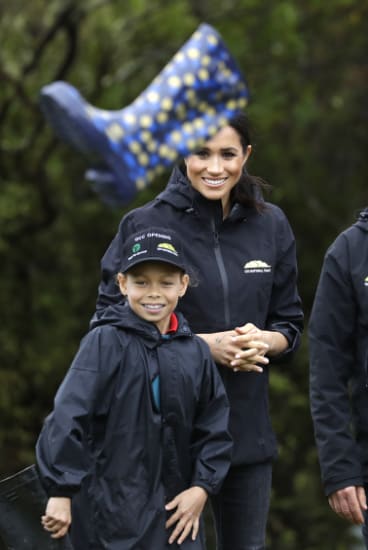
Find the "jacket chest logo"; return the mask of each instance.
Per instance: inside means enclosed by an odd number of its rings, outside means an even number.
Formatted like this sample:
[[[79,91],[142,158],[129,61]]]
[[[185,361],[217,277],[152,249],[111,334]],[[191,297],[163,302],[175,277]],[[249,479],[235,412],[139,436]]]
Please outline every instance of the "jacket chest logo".
[[[269,264],[264,261],[260,260],[253,260],[246,262],[243,267],[244,273],[248,274],[255,273],[270,273],[272,269],[272,268]]]

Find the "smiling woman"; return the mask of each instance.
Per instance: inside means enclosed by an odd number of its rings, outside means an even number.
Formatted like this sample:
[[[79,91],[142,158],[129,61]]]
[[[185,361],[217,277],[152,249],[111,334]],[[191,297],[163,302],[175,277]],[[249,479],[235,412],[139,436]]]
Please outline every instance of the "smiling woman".
[[[243,168],[251,152],[251,145],[247,145],[244,151],[239,135],[235,129],[230,126],[227,126],[220,130],[213,139],[207,142],[205,146],[193,154],[186,158],[185,162],[188,177],[193,187],[202,195],[210,200],[221,200],[224,218],[228,215],[231,207],[230,194],[232,189],[238,182],[242,174]]]
[[[208,345],[224,382],[231,408],[230,427],[234,442],[232,464],[220,492],[211,498],[217,533],[218,548],[236,550],[263,549],[271,488],[272,462],[277,453],[276,439],[271,424],[268,407],[268,378],[270,365],[290,358],[298,347],[303,324],[303,316],[296,284],[297,272],[294,235],[284,214],[277,206],[262,200],[262,180],[249,174],[245,167],[251,153],[251,142],[246,115],[238,114],[214,136],[176,167],[166,188],[155,200],[126,214],[113,241],[102,259],[102,278],[97,305],[97,316],[101,315],[106,305],[119,301],[114,277],[121,264],[121,249],[131,234],[163,223],[183,236],[183,246],[189,267],[195,274],[197,285],[189,287],[177,306],[189,321],[190,326]]]

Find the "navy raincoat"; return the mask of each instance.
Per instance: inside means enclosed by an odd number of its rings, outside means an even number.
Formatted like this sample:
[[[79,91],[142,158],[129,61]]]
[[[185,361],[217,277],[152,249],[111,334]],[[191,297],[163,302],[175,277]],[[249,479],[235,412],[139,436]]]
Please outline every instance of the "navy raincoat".
[[[127,305],[118,305],[109,308],[82,341],[78,352],[55,397],[54,410],[46,419],[36,447],[37,464],[48,496],[73,496],[72,540],[76,550],[145,550],[171,548],[167,543],[170,533],[164,526],[168,517],[163,506],[176,495],[191,486],[202,486],[210,495],[218,491],[229,468],[232,444],[228,429],[228,403],[223,385],[206,344],[191,332],[184,318],[178,313],[178,330],[168,338],[161,335],[156,327],[135,315]],[[160,411],[155,407],[151,383],[151,368],[158,367],[160,375]],[[194,542],[188,539],[180,546],[184,549],[205,550],[201,536]]]
[[[309,327],[310,357],[310,388],[311,408],[324,486],[326,495],[348,486],[361,486],[368,483],[368,220],[368,209],[361,213],[357,222],[338,236],[326,253],[311,315]]]
[[[197,284],[189,288],[180,302],[180,310],[188,320],[191,328],[195,333],[207,333],[229,330],[250,322],[265,330],[278,331],[284,334],[289,343],[289,348],[281,356],[272,358],[272,362],[289,358],[298,347],[303,323],[303,315],[296,284],[297,276],[295,241],[291,228],[283,212],[273,204],[266,203],[266,209],[261,212],[235,203],[228,217],[224,221],[221,201],[209,201],[195,191],[179,168],[175,168],[167,187],[155,200],[126,214],[120,224],[117,234],[102,259],[102,276],[97,304],[97,316],[108,305],[121,299],[114,278],[121,264],[121,245],[128,234],[154,226],[168,227],[174,230],[181,236],[185,254]],[[230,428],[234,441],[233,464],[252,464],[264,462],[276,457],[276,439],[270,422],[268,399],[268,382],[269,368],[264,366],[263,373],[235,373],[230,369],[219,366],[230,402]]]

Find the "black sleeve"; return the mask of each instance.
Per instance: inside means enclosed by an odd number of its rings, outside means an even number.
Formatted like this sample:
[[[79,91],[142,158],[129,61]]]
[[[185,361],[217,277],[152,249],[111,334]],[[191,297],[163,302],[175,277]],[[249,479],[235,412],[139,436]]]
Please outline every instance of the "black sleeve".
[[[277,230],[279,254],[276,266],[272,293],[266,327],[267,330],[276,331],[281,333],[285,336],[289,343],[288,348],[282,353],[275,357],[272,357],[272,362],[279,362],[288,359],[299,348],[301,334],[303,330],[304,320],[300,297],[297,288],[297,276],[298,278],[295,238],[287,219],[283,216]]]
[[[349,393],[349,380],[355,360],[355,347],[354,338],[356,325],[357,307],[348,265],[348,248],[346,239],[342,235],[335,242],[326,254],[311,314],[309,327],[310,367],[310,403],[325,492],[329,494],[340,488],[352,485],[363,485],[360,461],[351,428],[351,413]]]
[[[205,343],[201,341],[201,346],[205,350],[204,361],[204,369],[201,384],[200,400],[193,428],[191,453],[195,460],[191,486],[202,486],[210,495],[218,492],[230,466],[232,450],[232,439],[228,429],[229,419],[229,405],[224,386],[216,366],[211,357],[210,352]]]
[[[53,411],[46,419],[36,444],[36,456],[37,466],[44,486],[49,496],[71,496],[78,491],[83,480],[91,466],[91,457],[89,441],[92,420],[101,404],[101,396],[103,396],[109,375],[113,371],[113,367],[118,364],[118,350],[114,351],[111,342],[104,342],[103,331],[96,329],[87,334],[84,338],[68,372],[58,390],[55,397]],[[104,369],[99,368],[103,365]]]

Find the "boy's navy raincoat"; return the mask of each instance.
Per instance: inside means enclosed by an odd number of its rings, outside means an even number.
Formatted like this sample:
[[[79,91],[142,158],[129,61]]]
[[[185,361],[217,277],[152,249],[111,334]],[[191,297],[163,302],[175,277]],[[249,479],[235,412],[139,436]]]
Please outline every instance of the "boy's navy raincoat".
[[[165,226],[174,230],[181,236],[187,263],[191,266],[198,284],[188,288],[186,294],[180,301],[179,307],[195,333],[211,333],[219,331],[231,330],[248,322],[252,322],[261,329],[282,332],[289,341],[289,349],[280,358],[272,358],[272,362],[291,356],[298,346],[303,323],[303,315],[296,285],[297,273],[294,237],[286,217],[278,207],[267,203],[263,212],[235,203],[229,216],[224,221],[221,201],[209,201],[193,189],[180,169],[176,168],[167,187],[156,199],[144,206],[130,212],[122,219],[118,232],[102,260],[102,278],[97,305],[97,316],[105,306],[121,299],[114,278],[121,265],[121,246],[126,236],[134,232],[154,226]],[[233,464],[248,464],[261,463],[276,456],[276,440],[270,423],[268,401],[268,367],[263,367],[263,373],[241,373],[219,366],[230,402],[230,428],[234,441]]]
[[[200,338],[192,334],[184,318],[178,313],[179,329],[169,338],[163,337],[155,326],[136,316],[127,305],[118,305],[107,309],[104,316],[84,338],[72,364],[56,395],[54,409],[45,422],[36,447],[38,469],[49,496],[72,496],[80,491],[74,500],[74,521],[71,532],[75,550],[145,550],[171,548],[167,543],[170,533],[164,526],[168,516],[164,508],[165,504],[180,492],[194,485],[203,487],[209,494],[217,492],[228,470],[232,445],[228,429],[228,403],[222,383],[207,346]],[[155,410],[150,377],[150,367],[159,366],[161,411]],[[182,544],[182,549],[205,550],[200,536],[195,543],[189,539]]]
[[[368,220],[368,210],[364,210],[355,224],[339,235],[326,254],[316,294],[309,325],[310,355],[310,385],[311,407],[324,487],[327,495],[347,486],[361,486],[368,483]]]

